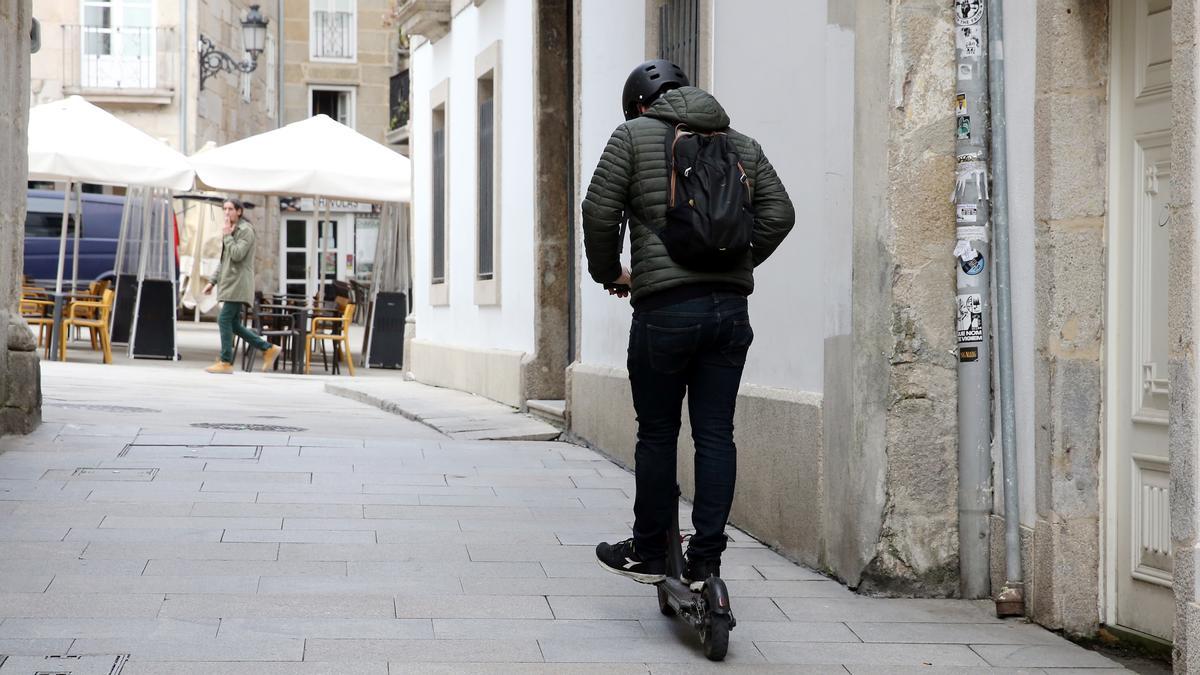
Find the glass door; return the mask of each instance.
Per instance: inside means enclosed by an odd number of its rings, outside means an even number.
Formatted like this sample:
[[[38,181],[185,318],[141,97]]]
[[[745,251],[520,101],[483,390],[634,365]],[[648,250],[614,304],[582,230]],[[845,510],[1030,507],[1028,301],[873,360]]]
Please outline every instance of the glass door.
[[[308,287],[310,277],[317,272],[316,265],[320,262],[320,274],[326,283],[336,280],[345,280],[354,274],[354,220],[351,214],[334,214],[330,218],[318,220],[314,215],[284,217],[284,234],[282,238],[281,265],[282,272],[281,291],[289,295],[309,297],[316,295],[317,289]]]
[[[81,82],[84,86],[106,88],[154,88],[156,76],[156,49],[152,0],[82,0],[83,26],[81,32]]]

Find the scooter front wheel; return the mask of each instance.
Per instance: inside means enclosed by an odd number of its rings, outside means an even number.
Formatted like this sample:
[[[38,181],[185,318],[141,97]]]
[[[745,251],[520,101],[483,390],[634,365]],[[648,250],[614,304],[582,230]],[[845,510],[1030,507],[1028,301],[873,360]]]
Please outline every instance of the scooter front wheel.
[[[667,593],[663,586],[660,585],[656,587],[659,607],[661,613],[665,616],[671,617],[676,615],[676,610],[669,604]]]

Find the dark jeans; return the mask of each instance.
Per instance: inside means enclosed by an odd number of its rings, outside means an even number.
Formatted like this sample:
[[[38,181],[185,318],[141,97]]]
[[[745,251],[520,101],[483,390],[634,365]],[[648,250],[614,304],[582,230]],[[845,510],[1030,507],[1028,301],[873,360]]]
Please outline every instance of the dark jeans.
[[[261,337],[246,327],[241,320],[242,312],[247,303],[233,302],[223,302],[218,318],[218,325],[221,342],[220,360],[232,364],[234,360],[233,338],[235,334],[262,351],[266,351],[271,345]]]
[[[654,558],[666,553],[666,538],[677,503],[677,440],[681,425],[682,401],[686,391],[695,450],[695,494],[692,518],[695,532],[689,543],[690,555],[698,559],[719,558],[726,546],[724,530],[732,503],[736,477],[736,449],[733,439],[733,420],[737,394],[747,352],[753,338],[745,296],[734,293],[719,292],[658,309],[634,312],[627,361],[638,424],[634,536],[636,549],[644,557]]]

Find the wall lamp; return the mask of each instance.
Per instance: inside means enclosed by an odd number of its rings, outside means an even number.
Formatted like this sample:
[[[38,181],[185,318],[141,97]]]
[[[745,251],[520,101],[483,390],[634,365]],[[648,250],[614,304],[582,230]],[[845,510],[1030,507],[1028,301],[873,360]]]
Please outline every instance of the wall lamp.
[[[257,66],[257,59],[264,49],[269,20],[264,17],[259,10],[260,5],[252,3],[246,16],[241,22],[244,47],[247,53],[247,58],[240,62],[236,61],[226,53],[216,49],[212,41],[204,35],[199,35],[200,89],[203,90],[205,81],[210,77],[221,71],[232,73],[238,72],[245,73],[253,72]]]

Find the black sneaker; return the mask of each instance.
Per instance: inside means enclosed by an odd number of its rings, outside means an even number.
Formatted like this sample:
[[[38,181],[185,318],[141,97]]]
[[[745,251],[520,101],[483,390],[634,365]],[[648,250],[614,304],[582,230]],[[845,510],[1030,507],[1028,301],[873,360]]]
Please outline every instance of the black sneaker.
[[[635,550],[633,538],[612,544],[602,542],[596,546],[596,557],[601,567],[611,572],[625,576],[641,583],[654,584],[661,582],[665,579],[666,564],[665,556],[653,559],[645,560]]]
[[[704,559],[694,558],[686,554],[683,575],[683,579],[694,592],[702,590],[704,583],[709,577],[720,577],[720,559]]]

